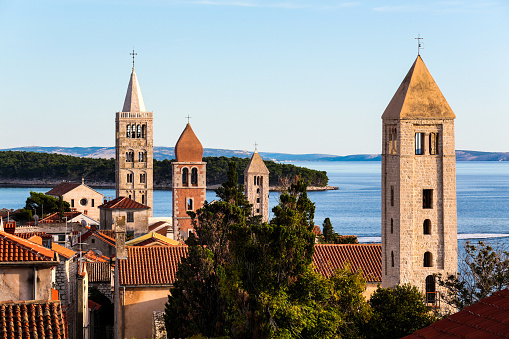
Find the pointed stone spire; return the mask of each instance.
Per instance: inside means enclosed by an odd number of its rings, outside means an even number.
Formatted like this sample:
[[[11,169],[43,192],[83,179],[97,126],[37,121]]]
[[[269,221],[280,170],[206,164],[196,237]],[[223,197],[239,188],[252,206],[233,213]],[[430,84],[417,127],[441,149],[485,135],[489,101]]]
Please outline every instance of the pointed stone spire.
[[[140,87],[137,78],[134,67],[133,67],[130,80],[125,99],[123,107],[122,112],[146,112],[146,110],[143,99]]]
[[[420,55],[419,55],[401,84],[391,101],[382,115],[382,119],[421,119],[440,118],[438,119],[450,118],[454,119],[455,115],[446,100],[424,63]]]
[[[264,162],[259,154],[257,150],[255,150],[249,163],[246,168],[244,172],[245,174],[250,173],[265,174],[269,174],[269,171],[266,166]]]

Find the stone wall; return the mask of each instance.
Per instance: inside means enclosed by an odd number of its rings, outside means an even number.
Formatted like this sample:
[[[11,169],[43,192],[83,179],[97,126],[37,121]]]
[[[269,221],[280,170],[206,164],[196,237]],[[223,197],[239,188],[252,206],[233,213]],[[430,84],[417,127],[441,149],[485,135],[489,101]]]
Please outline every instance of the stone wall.
[[[76,299],[77,293],[76,276],[78,263],[75,257],[68,260],[61,256],[60,264],[56,267],[55,278],[55,287],[58,291],[62,306],[66,306],[67,318],[69,324],[74,324],[76,320]],[[74,338],[75,330],[75,326],[68,326],[70,338]]]
[[[164,318],[165,312],[161,311],[153,311],[152,334],[152,338],[155,339],[166,339],[167,337],[167,332],[165,326]]]

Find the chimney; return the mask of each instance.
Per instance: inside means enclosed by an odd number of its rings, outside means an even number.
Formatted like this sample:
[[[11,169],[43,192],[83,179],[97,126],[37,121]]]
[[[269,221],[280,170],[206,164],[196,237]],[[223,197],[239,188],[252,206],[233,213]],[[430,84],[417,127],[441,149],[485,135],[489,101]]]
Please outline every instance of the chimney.
[[[116,251],[116,255],[117,259],[127,259],[128,255],[127,254],[127,250],[125,245],[126,227],[125,216],[120,216],[122,217],[116,217],[114,228],[115,229]]]

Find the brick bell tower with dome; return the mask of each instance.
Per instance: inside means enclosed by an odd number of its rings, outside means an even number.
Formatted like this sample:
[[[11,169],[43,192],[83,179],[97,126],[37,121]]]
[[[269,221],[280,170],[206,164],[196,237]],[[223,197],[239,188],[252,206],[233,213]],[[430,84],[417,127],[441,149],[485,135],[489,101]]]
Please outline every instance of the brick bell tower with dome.
[[[192,226],[191,219],[187,213],[189,211],[195,212],[203,206],[206,198],[206,163],[202,161],[203,153],[203,146],[188,123],[177,142],[175,148],[175,160],[172,164],[172,192],[173,206],[172,211],[174,235],[175,240],[185,240],[193,230]]]

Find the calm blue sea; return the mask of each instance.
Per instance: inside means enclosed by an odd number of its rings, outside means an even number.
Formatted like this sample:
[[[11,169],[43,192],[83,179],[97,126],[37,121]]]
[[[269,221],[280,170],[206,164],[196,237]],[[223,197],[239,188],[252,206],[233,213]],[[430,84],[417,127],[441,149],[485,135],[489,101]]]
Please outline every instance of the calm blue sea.
[[[327,171],[330,185],[340,187],[337,191],[309,192],[309,197],[316,204],[315,223],[321,225],[325,218],[329,217],[336,231],[340,233],[357,235],[362,242],[380,242],[381,230],[380,226],[381,214],[381,190],[380,162],[302,162],[295,165]],[[461,244],[467,239],[489,239],[509,245],[509,162],[457,162],[457,171],[458,238]],[[23,206],[30,191],[47,192],[49,188],[0,188],[0,208],[19,208]],[[156,190],[154,194],[154,216],[171,216],[171,191]],[[114,197],[114,189],[98,189],[107,197]],[[278,193],[273,192],[270,196],[271,207],[278,203]],[[215,200],[215,192],[207,191],[207,200]]]

